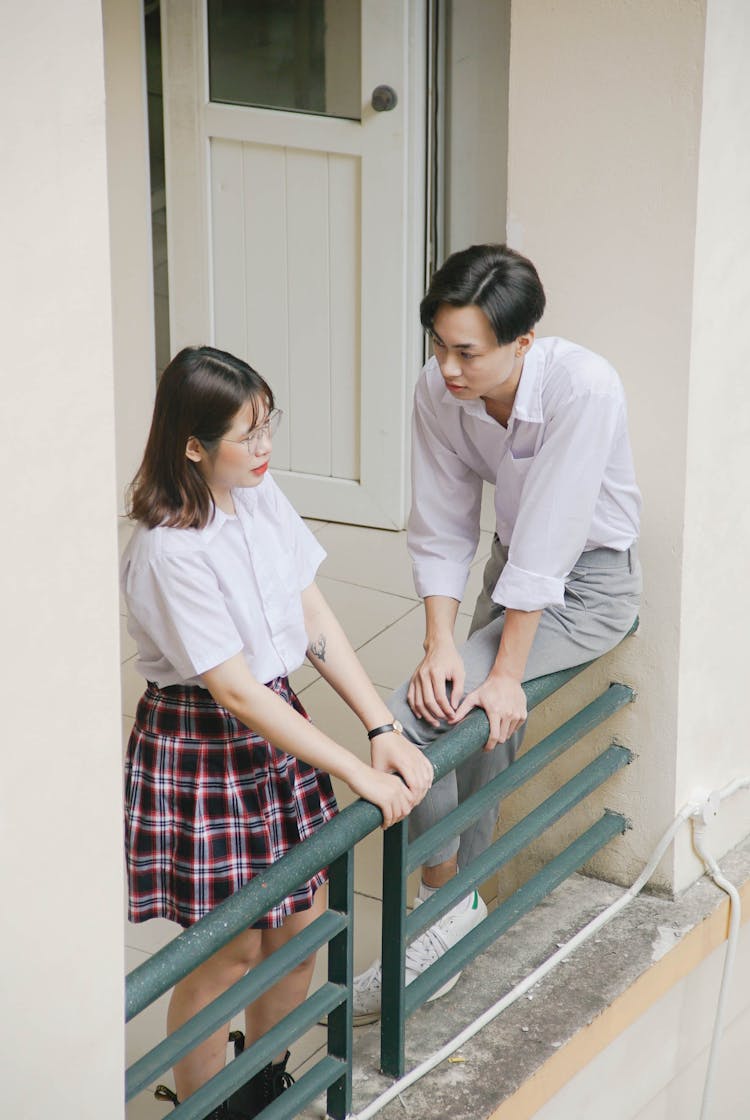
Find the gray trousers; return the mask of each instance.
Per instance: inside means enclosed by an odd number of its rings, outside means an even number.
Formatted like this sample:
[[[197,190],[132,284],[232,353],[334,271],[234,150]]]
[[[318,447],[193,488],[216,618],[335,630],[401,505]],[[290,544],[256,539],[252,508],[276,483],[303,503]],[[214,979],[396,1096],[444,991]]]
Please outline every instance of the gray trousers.
[[[641,587],[641,576],[636,544],[627,553],[601,548],[583,553],[567,579],[563,606],[544,609],[524,673],[525,681],[586,662],[609,651],[626,635],[636,618]],[[509,765],[519,749],[526,725],[489,753],[480,750],[454,772],[435,783],[419,806],[412,811],[409,820],[410,839],[415,839]],[[507,550],[496,537],[485,569],[483,587],[478,597],[467,641],[459,649],[466,671],[465,694],[477,687],[488,675],[498,651],[504,623],[504,611],[490,597],[508,557]],[[464,832],[426,860],[426,866],[434,866],[458,853],[459,867],[464,867],[491,844],[498,816],[497,804]],[[428,746],[449,727],[444,722],[436,729],[415,715],[407,703],[408,681],[393,693],[387,705],[403,724],[405,734],[420,747]]]

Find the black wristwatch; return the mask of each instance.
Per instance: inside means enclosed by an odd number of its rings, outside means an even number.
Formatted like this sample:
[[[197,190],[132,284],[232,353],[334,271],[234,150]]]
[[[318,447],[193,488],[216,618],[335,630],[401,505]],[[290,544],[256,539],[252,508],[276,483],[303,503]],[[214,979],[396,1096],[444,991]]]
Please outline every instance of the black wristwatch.
[[[368,739],[372,740],[377,736],[386,733],[394,732],[398,734],[403,734],[403,727],[400,721],[396,719],[391,723],[385,724],[368,731]]]

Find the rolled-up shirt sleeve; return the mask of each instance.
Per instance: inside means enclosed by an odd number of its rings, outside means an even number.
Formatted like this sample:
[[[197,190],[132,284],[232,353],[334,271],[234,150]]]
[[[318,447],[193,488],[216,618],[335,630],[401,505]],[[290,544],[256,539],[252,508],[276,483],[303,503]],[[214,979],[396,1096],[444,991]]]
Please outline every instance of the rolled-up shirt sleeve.
[[[452,448],[435,414],[426,379],[423,374],[416,388],[412,427],[412,490],[414,497],[408,525],[408,547],[412,559],[414,584],[420,597],[439,595],[462,601],[471,562],[478,544],[482,483],[481,477],[463,462]]]
[[[584,550],[604,475],[614,442],[620,438],[627,438],[624,400],[616,394],[588,392],[557,406],[547,425],[541,448],[529,461],[509,546],[508,560],[492,594],[493,600],[506,608],[533,611],[564,603],[565,579]],[[512,464],[522,471],[526,464],[522,461]]]

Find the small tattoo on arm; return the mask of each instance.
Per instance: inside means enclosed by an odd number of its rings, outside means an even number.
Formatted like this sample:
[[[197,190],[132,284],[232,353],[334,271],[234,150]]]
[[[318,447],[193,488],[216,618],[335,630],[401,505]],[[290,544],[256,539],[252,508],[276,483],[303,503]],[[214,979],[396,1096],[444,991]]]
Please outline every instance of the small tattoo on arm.
[[[325,635],[320,634],[318,638],[311,642],[307,652],[320,661],[325,663],[326,640]]]

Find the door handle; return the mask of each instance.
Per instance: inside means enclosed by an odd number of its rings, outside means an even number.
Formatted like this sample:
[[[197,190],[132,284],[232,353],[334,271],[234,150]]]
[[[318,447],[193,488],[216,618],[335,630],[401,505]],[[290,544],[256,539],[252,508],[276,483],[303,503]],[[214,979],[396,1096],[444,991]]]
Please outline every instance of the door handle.
[[[397,106],[398,98],[396,91],[391,87],[387,85],[379,85],[372,91],[371,102],[372,108],[377,112],[386,112],[392,110]]]

